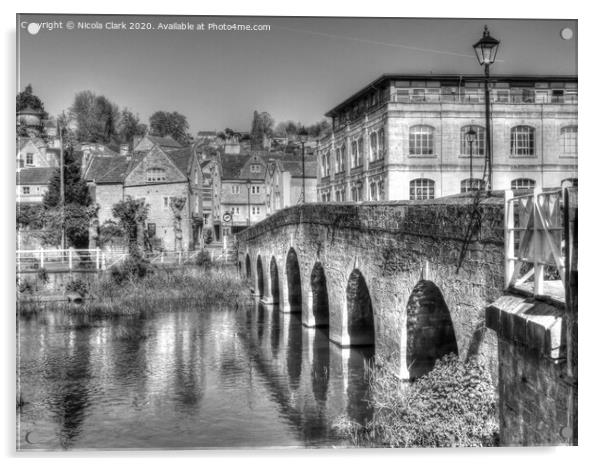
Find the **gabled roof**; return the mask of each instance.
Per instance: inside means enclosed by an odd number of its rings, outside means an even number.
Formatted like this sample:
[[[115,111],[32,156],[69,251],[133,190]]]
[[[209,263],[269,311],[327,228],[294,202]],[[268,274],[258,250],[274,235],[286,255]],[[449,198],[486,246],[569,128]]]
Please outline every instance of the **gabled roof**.
[[[129,172],[131,163],[126,156],[116,156],[114,157],[94,157],[86,171],[85,178],[86,181],[93,181],[98,184],[107,183],[122,183]]]
[[[29,137],[23,137],[18,139],[18,150],[21,151],[25,145],[29,143],[29,142],[33,143],[36,148],[40,149],[46,146],[46,144],[43,139],[36,137],[31,138]]]
[[[47,185],[50,181],[56,172],[57,168],[53,167],[34,167],[32,168],[26,168],[21,170],[16,173],[16,185]]]
[[[173,150],[165,153],[182,173],[184,176],[188,176],[188,174],[193,154],[192,148],[188,147],[189,148],[185,148],[177,150]]]
[[[235,179],[239,178],[242,170],[245,165],[251,157],[249,154],[243,155],[223,154],[221,158],[222,160],[222,177],[225,179]]]
[[[152,142],[157,145],[164,148],[182,148],[183,146],[175,140],[169,135],[163,137],[147,135],[146,137]]]

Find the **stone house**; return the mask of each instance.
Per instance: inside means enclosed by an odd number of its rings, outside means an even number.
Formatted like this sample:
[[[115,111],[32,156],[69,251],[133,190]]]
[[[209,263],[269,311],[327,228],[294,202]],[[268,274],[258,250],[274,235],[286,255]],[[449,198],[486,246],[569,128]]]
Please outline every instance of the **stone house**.
[[[290,156],[278,158],[268,157],[265,183],[266,189],[266,205],[267,215],[271,215],[277,211],[282,209],[302,202],[303,196],[303,190],[305,190],[305,203],[316,202],[317,198],[317,164],[315,156],[312,155],[306,156],[305,165],[305,174],[302,159],[301,161],[298,156],[292,157]],[[303,177],[305,175],[305,181]]]
[[[201,246],[202,218],[202,172],[200,162],[192,148],[184,148],[168,150],[156,143],[149,151],[136,151],[132,156],[94,157],[84,175],[90,187],[94,200],[99,206],[98,218],[100,226],[108,220],[113,220],[112,211],[113,205],[129,196],[136,199],[143,199],[149,207],[146,229],[150,241],[154,248],[164,250],[190,250]],[[173,208],[181,200],[180,208]]]

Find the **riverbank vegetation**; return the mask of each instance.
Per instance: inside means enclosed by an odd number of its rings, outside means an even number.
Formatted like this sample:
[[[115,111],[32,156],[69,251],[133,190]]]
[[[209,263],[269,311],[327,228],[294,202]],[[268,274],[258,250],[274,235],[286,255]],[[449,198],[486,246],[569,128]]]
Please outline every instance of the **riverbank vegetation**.
[[[499,429],[496,402],[495,390],[487,369],[475,359],[463,362],[456,355],[450,354],[437,361],[432,371],[412,383],[402,382],[394,374],[392,368],[375,364],[369,371],[372,398],[370,402],[374,409],[374,417],[365,427],[346,418],[339,418],[333,427],[346,436],[357,446],[416,447],[476,447],[497,446]]]
[[[65,284],[65,295],[69,297],[71,302],[59,302],[43,303],[36,299],[36,294],[31,286],[20,285],[19,290],[20,297],[19,310],[22,314],[33,313],[45,310],[66,310],[71,312],[95,315],[137,315],[169,310],[199,310],[220,307],[232,309],[243,305],[251,299],[248,289],[234,266],[196,265],[175,268],[159,267],[138,259],[132,259],[112,268],[103,275],[88,281],[78,278]]]

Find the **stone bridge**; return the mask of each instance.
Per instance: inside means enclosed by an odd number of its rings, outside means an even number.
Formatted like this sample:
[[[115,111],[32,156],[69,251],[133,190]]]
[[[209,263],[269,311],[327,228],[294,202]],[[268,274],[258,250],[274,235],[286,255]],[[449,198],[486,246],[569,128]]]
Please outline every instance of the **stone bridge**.
[[[431,369],[435,360],[447,353],[456,352],[462,357],[479,354],[489,365],[493,379],[497,379],[497,351],[495,333],[485,327],[485,308],[504,292],[504,198],[494,196],[475,202],[471,196],[455,196],[427,201],[405,201],[352,204],[306,204],[285,209],[237,235],[240,271],[246,276],[255,295],[266,304],[278,305],[281,312],[301,313],[302,324],[309,327],[328,327],[329,339],[342,346],[374,345],[376,358],[394,363],[402,379],[415,379]]]

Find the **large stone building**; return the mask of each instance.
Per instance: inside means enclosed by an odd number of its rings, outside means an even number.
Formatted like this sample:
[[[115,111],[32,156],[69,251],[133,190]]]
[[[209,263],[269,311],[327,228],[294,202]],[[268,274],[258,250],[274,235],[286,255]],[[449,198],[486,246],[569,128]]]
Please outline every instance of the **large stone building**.
[[[318,149],[319,170],[318,199],[322,201],[348,201],[426,199],[459,193],[482,184],[485,150],[485,125],[484,84],[482,76],[439,75],[390,75],[382,75],[325,114],[332,119],[333,133],[319,142]],[[497,76],[491,78],[492,189],[498,190],[540,187],[553,187],[577,183],[577,76]],[[472,127],[477,132],[477,138],[473,145],[473,180],[470,179],[470,150],[464,134]]]

